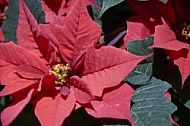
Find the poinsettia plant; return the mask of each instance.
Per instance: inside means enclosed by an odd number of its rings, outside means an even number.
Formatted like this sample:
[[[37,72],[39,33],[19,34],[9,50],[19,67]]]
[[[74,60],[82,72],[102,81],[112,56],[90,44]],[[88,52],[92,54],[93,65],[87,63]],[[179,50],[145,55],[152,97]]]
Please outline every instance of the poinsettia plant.
[[[1,89],[0,93],[1,113],[1,123],[3,126],[12,125],[38,125],[49,126],[72,125],[130,125],[134,126],[165,125],[189,125],[190,123],[187,117],[190,113],[189,106],[190,95],[188,94],[190,81],[189,77],[190,71],[189,65],[190,59],[189,45],[190,37],[190,26],[189,21],[190,4],[181,0],[151,0],[147,1],[135,0],[59,0],[55,1],[47,0],[0,0],[1,17],[0,42],[0,79]]]

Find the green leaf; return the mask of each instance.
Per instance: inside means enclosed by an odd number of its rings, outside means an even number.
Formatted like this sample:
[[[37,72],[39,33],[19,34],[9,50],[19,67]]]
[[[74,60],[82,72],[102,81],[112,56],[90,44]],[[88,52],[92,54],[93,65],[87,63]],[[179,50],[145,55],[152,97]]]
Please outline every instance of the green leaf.
[[[131,42],[129,42],[126,46],[127,51],[128,51],[134,54],[139,55],[147,55],[152,53],[153,51],[153,49],[152,48],[148,49],[148,47],[154,44],[154,37],[152,36],[147,37],[146,39],[142,40],[135,40]]]
[[[168,0],[158,0],[164,3],[165,4],[166,4]]]
[[[6,19],[3,24],[2,26],[2,30],[4,34],[4,41],[7,42],[11,41],[15,42],[17,41],[16,36],[16,32],[18,21],[19,6],[18,6],[19,4],[17,0],[10,0],[9,2],[9,6],[6,12]]]
[[[117,124],[119,125],[102,125],[105,126],[131,126],[129,125],[123,125]]]
[[[104,13],[105,11],[109,9],[109,8],[119,4],[120,3],[124,1],[125,0],[103,0],[103,4],[100,12],[98,17],[100,18]]]
[[[147,37],[146,39],[142,40],[135,40],[127,44],[126,47],[127,51],[128,51],[134,54],[144,56],[142,55],[147,55],[153,53],[153,49],[151,48],[147,48],[152,45],[153,45],[154,41],[154,37],[152,36]],[[153,56],[149,58],[146,60],[148,62],[153,61]]]
[[[98,24],[102,30],[102,21],[99,17],[98,19],[98,16],[100,12],[100,10],[95,7],[92,6],[92,13],[93,19],[97,24],[98,22]]]
[[[153,62],[149,62],[151,63],[139,64],[135,69],[135,70],[130,73],[124,80],[125,82],[135,85],[145,85],[149,83],[147,82],[151,79],[152,75],[152,70]]]
[[[25,4],[26,4],[33,15],[34,16],[38,23],[44,24],[45,22],[45,14],[43,10],[42,3],[38,0],[24,0]]]
[[[190,99],[189,100],[188,99],[184,105],[186,106],[186,107],[190,109]]]
[[[132,98],[132,100],[134,103],[131,110],[131,115],[135,122],[140,126],[153,126],[151,125],[158,126],[168,126],[172,124],[170,121],[169,115],[175,111],[177,109],[176,106],[167,99],[164,94],[170,87],[170,86],[167,82],[157,79],[153,77],[149,82],[149,85],[142,86],[136,90]]]
[[[166,4],[168,0],[158,0],[164,3],[165,4]],[[137,0],[140,1],[150,1],[148,0]]]
[[[151,79],[153,72],[153,56],[152,56],[145,60],[145,62],[141,62],[141,64],[137,65],[137,67],[123,80],[126,82],[135,85],[145,85],[149,83],[147,82]],[[143,40],[136,40],[131,42],[127,44],[127,51],[128,51],[134,54],[139,55],[147,55],[153,53],[153,49],[148,49],[149,46],[153,45],[153,36],[151,36]]]
[[[17,42],[16,33],[18,23],[19,11],[19,1],[17,0],[10,0],[9,6],[7,12],[6,10],[6,15],[7,19],[4,22],[2,26],[3,34],[4,32],[4,41],[7,42],[12,41],[16,43]],[[30,10],[31,12],[34,16],[38,23],[45,23],[45,15],[42,8],[41,2],[38,1],[40,0],[24,0],[26,4]]]

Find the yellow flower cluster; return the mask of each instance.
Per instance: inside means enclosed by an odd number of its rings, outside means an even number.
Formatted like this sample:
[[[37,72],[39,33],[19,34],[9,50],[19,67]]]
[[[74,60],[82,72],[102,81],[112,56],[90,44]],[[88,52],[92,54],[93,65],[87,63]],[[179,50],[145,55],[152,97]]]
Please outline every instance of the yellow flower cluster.
[[[68,77],[70,70],[71,69],[69,64],[64,65],[60,64],[56,64],[58,65],[53,66],[53,68],[50,72],[50,74],[54,76],[55,78],[55,84],[61,86],[68,81]]]
[[[184,38],[186,39],[188,39],[186,40],[190,39],[190,25],[184,24],[184,26],[182,30],[182,36],[186,37]]]

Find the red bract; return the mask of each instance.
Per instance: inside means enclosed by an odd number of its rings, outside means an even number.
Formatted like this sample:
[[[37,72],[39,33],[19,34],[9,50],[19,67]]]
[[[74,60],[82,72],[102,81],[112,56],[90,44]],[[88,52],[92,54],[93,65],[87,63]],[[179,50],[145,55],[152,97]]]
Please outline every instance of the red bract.
[[[8,44],[1,43],[0,48],[3,52],[1,54],[1,71],[0,75],[2,84],[7,84],[0,94],[5,95],[12,94],[15,99],[13,105],[4,110],[1,115],[3,117],[2,121],[4,125],[9,124],[30,100],[33,100],[36,104],[35,112],[41,123],[45,125],[51,124],[55,122],[61,124],[65,117],[67,117],[74,108],[75,101],[78,101],[80,103],[87,103],[93,99],[94,99],[94,96],[102,97],[102,92],[104,88],[112,87],[118,85],[122,80],[136,65],[139,62],[144,58],[136,57],[130,54],[123,50],[121,50],[111,47],[103,47],[96,52],[92,52],[93,47],[89,48],[89,50],[85,55],[92,55],[92,57],[86,56],[85,61],[86,62],[91,64],[90,66],[84,64],[87,68],[85,67],[86,71],[96,68],[96,70],[87,74],[83,75],[78,74],[71,76],[67,83],[69,86],[69,94],[62,93],[62,88],[68,87],[63,85],[60,90],[55,90],[55,80],[52,75],[48,75],[47,76],[48,72],[44,73],[49,69],[48,65],[45,69],[46,64],[44,64],[43,60],[37,57],[31,53],[23,49],[12,43],[6,43]],[[64,102],[64,109],[67,105],[67,111],[63,110],[64,111],[57,111],[52,108],[58,108],[62,106]],[[35,89],[34,95],[36,99],[31,99],[31,96],[26,94],[33,91]],[[94,62],[93,58],[97,59],[100,58],[98,64],[92,64],[93,62]],[[46,99],[51,99],[52,102],[45,103]],[[6,114],[11,111],[19,111],[11,114]],[[112,56],[115,56],[115,62],[112,61]],[[103,52],[104,56],[101,55],[97,52]],[[128,71],[124,70],[123,67],[128,68]],[[79,79],[78,75],[83,76]],[[123,60],[123,57],[126,57],[126,60]],[[14,81],[10,81],[10,79],[14,79]],[[106,54],[107,53],[109,49],[110,53]],[[21,98],[17,96],[23,96]],[[46,109],[40,109],[42,108],[48,108]],[[45,113],[49,112],[50,114]],[[128,116],[125,118],[128,119]],[[91,104],[93,105],[93,101]],[[9,73],[9,75],[6,74]],[[19,105],[22,104],[22,106]],[[129,110],[128,113],[129,116]]]
[[[127,22],[127,31],[126,35],[124,39],[124,43],[122,43],[121,48],[125,49],[128,42],[139,39],[144,39],[149,36],[153,34],[154,34],[155,28],[156,25],[162,24],[161,17],[163,17],[167,19],[167,21],[174,22],[175,20],[174,10],[173,9],[171,5],[171,1],[170,0],[166,3],[168,4],[164,4],[158,0],[147,1],[143,1],[127,0],[132,9],[136,14],[128,19]]]
[[[182,79],[182,87],[184,83],[187,78],[190,74],[190,64],[189,66],[190,62],[190,50],[188,45],[188,50],[182,50],[177,52],[173,51],[170,52],[170,56],[174,61],[174,62],[178,67],[180,71]]]
[[[176,11],[179,17],[178,19],[180,19],[180,23],[177,28],[179,29],[174,29],[177,27],[173,27],[173,29],[178,30],[180,30],[180,33],[176,33],[179,34],[178,39],[179,39],[184,42],[190,44],[190,30],[188,28],[190,25],[190,16],[189,18],[190,5],[189,1],[185,1],[177,0],[175,2]],[[188,45],[188,50],[181,50],[177,52],[173,51],[171,51],[171,57],[178,56],[178,58],[174,58],[174,62],[178,67],[180,71],[182,78],[182,85],[183,85],[186,79],[190,74],[190,65],[189,67],[190,61],[190,48]],[[182,32],[181,30],[182,28]]]
[[[130,5],[134,11],[138,15],[143,16],[148,19],[152,18],[155,19],[160,19],[162,17],[168,21],[171,22],[175,22],[176,18],[175,20],[175,15],[171,0],[168,0],[166,4],[163,3],[159,0],[142,1],[127,0],[127,1]]]
[[[76,0],[67,16],[63,19],[63,23],[58,24],[55,22],[42,27],[49,29],[53,28],[49,35],[44,31],[41,30],[34,18],[23,1],[24,0],[19,0],[19,18],[17,32],[18,45],[11,42],[7,43],[1,43],[0,46],[1,53],[0,54],[0,77],[1,83],[6,87],[0,92],[0,96],[12,95],[14,99],[12,104],[1,113],[2,125],[9,125],[30,101],[34,105],[35,113],[42,125],[50,126],[55,125],[61,125],[64,120],[76,107],[76,103],[83,107],[88,107],[88,113],[98,117],[110,117],[128,119],[132,122],[130,115],[130,99],[133,92],[132,88],[125,84],[120,84],[125,77],[134,69],[139,62],[146,58],[146,56],[141,57],[133,55],[126,51],[112,47],[102,47],[97,49],[93,46],[98,41],[100,34],[99,26],[92,21],[89,15],[87,15],[86,4],[81,0]],[[104,114],[105,110],[109,111],[112,107],[110,106],[115,106],[114,111],[116,112]],[[117,98],[111,98],[112,94],[117,94],[117,97],[124,98],[120,103]],[[123,97],[122,89],[125,92],[129,93],[129,97]],[[96,108],[100,105],[103,106],[103,111]],[[92,111],[95,109],[98,114],[93,114],[90,110]],[[126,110],[127,111],[121,114],[121,109]],[[91,104],[92,108],[84,105]]]
[[[190,73],[189,68],[189,56],[189,51],[186,50],[189,48],[189,44],[184,44],[189,42],[189,34],[190,34],[188,30],[189,21],[190,21],[188,13],[190,9],[189,3],[184,1],[178,0],[174,1],[168,0],[166,5],[157,0],[148,1],[144,2],[128,0],[127,1],[132,7],[137,14],[136,19],[141,22],[145,22],[143,27],[143,25],[139,27],[135,26],[135,29],[129,26],[129,30],[128,28],[129,33],[139,28],[147,32],[140,32],[136,38],[139,37],[138,39],[141,39],[147,37],[149,32],[149,35],[154,34],[154,46],[152,47],[167,49],[165,50],[170,50],[170,56],[173,60],[176,65],[178,66],[182,76],[182,86],[183,84]],[[129,34],[127,34],[124,39],[125,43],[131,41]],[[161,23],[155,23],[161,21],[161,17],[165,20],[161,26]],[[154,19],[155,25],[151,23],[150,22],[150,18]],[[171,28],[174,32],[170,31]],[[147,20],[141,20],[145,18]],[[186,51],[182,50],[180,49],[185,49]],[[137,18],[141,16],[142,18]],[[167,26],[169,24],[170,28]],[[132,22],[136,22],[138,21],[134,21]],[[155,29],[155,33],[154,33],[154,29]],[[130,22],[129,25],[131,24]]]
[[[182,76],[182,86],[185,81],[185,79],[189,76],[190,72],[190,66],[188,65],[190,62],[189,57],[190,55],[188,49],[189,51],[189,44],[181,42],[176,39],[175,33],[171,30],[170,29],[163,19],[163,25],[160,25],[156,26],[154,37],[154,45],[151,47],[157,48],[161,48],[165,49],[170,50],[170,58],[173,59],[175,64],[178,65],[180,71]]]
[[[149,36],[153,34],[154,32],[155,25],[160,24],[154,21],[156,20],[150,18],[146,18],[143,16],[139,15],[137,16],[133,16],[127,20],[127,32],[124,38],[124,42],[122,43],[120,48],[125,49],[126,49],[126,44],[134,40],[137,40],[144,39]]]
[[[163,19],[163,24],[161,25],[156,26],[155,30],[154,39],[155,42],[153,46],[151,47],[162,48],[170,50],[178,51],[182,49],[186,49],[184,48],[188,49],[188,45],[187,43],[183,43],[177,40],[175,34],[168,26],[164,20]]]
[[[89,114],[99,118],[100,117],[106,117],[122,119],[127,119],[133,124],[135,124],[129,113],[130,111],[130,103],[133,92],[134,94],[134,89],[131,88],[128,84],[124,83],[125,84],[121,84],[116,87],[110,88],[106,90],[104,90],[103,95],[100,99],[95,101],[91,101],[92,107],[95,109],[89,108],[91,107],[86,107],[86,110]],[[108,111],[109,109],[109,113]]]
[[[175,32],[178,39],[184,43],[188,43],[188,49],[186,50],[182,50],[178,51],[172,50],[170,53],[171,58],[175,61],[174,62],[178,67],[180,71],[182,79],[182,87],[186,79],[190,74],[190,65],[189,67],[190,61],[190,46],[189,48],[190,40],[190,31],[188,27],[190,27],[190,14],[189,16],[190,9],[190,5],[189,1],[185,1],[177,0],[175,1],[175,5],[177,16],[175,17],[179,19],[178,20],[176,20],[177,27],[176,25],[171,25]],[[171,24],[173,23],[171,22],[170,22]],[[178,44],[179,46],[181,45],[179,44]],[[177,31],[179,32],[176,32]]]
[[[8,5],[9,1],[10,0],[0,0],[0,4],[3,5]]]
[[[44,9],[45,14],[46,12],[46,21],[49,22],[50,22],[54,14],[55,15],[62,16],[66,16],[70,10],[73,6],[73,4],[77,1],[75,0],[57,0],[54,2],[53,2],[50,0],[43,0],[40,2],[42,2]],[[86,6],[91,5],[98,7],[94,1],[95,0],[84,0],[84,2]]]
[[[176,0],[174,5],[172,6],[176,13],[175,14],[175,21],[171,21],[171,17],[169,16],[165,18],[164,19],[169,25],[173,31],[173,33],[170,29],[165,22],[165,21],[163,21],[163,25],[157,27],[155,32],[154,47],[161,48],[165,49],[170,50],[170,57],[178,67],[180,71],[182,79],[182,87],[187,77],[189,76],[190,72],[190,68],[188,64],[190,63],[189,58],[190,53],[189,48],[190,36],[189,38],[190,32],[190,30],[187,28],[190,26],[189,23],[190,21],[188,13],[190,9],[190,6],[188,2],[186,4],[185,1]],[[170,3],[169,3],[169,4],[173,5]]]
[[[31,13],[27,6],[24,4],[22,0],[20,0],[19,3],[19,14],[18,23],[16,31],[17,44],[22,47],[31,52],[34,53],[39,56],[42,56],[43,52],[41,55],[40,51],[44,51],[40,49],[39,51],[38,47],[38,41],[40,41],[41,35],[41,31],[38,26],[38,24]],[[49,48],[47,46],[47,41],[45,44],[45,40],[43,40],[43,44],[47,51]],[[44,56],[45,58],[47,57],[45,56]],[[25,32],[22,31],[24,30]]]

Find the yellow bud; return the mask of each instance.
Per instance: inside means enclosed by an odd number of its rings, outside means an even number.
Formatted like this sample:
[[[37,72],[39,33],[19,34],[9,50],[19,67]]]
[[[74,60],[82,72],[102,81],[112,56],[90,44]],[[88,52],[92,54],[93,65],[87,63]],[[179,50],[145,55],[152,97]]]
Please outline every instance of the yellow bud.
[[[55,80],[55,84],[58,85],[62,85],[68,81],[68,75],[70,71],[70,66],[71,65],[67,64],[65,66],[61,64],[58,64],[54,66],[53,67],[52,69],[49,73],[54,76]]]

